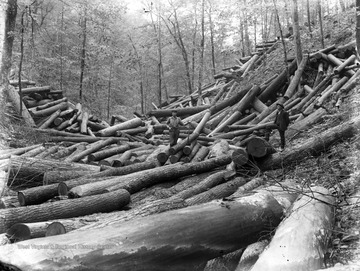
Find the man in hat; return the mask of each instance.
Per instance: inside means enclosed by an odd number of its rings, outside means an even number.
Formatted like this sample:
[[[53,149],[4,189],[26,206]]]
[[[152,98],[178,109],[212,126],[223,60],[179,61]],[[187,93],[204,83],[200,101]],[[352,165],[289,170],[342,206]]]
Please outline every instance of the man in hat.
[[[279,132],[281,140],[281,150],[284,150],[285,146],[285,132],[290,122],[288,113],[284,108],[283,104],[279,103],[277,103],[277,111],[274,123],[275,124],[277,125],[277,128]]]
[[[176,110],[172,110],[172,116],[167,120],[167,124],[169,128],[170,144],[170,146],[173,146],[177,144],[177,139],[178,141],[180,131],[179,127],[180,125],[184,126],[184,124],[180,118],[178,117],[177,116],[177,112]]]

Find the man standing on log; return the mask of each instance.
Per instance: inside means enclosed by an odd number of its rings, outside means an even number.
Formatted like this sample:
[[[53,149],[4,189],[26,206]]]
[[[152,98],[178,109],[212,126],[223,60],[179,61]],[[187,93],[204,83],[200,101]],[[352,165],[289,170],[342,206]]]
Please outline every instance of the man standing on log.
[[[288,113],[284,108],[283,104],[279,103],[277,103],[277,111],[274,123],[275,124],[277,125],[277,128],[279,132],[281,140],[281,150],[284,150],[285,146],[285,132],[290,122]]]
[[[177,112],[176,110],[172,110],[172,116],[167,120],[167,124],[169,128],[170,143],[170,147],[176,145],[178,140],[180,131],[179,127],[180,125],[184,126],[184,124],[180,118],[178,117],[177,116]]]

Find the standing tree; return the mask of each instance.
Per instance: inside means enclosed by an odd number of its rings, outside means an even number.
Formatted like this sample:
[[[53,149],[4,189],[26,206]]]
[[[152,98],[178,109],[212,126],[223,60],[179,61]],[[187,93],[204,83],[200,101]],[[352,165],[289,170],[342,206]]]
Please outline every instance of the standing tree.
[[[307,16],[308,26],[311,39],[312,38],[312,34],[311,21],[310,6],[310,0],[307,0]]]
[[[321,0],[318,0],[317,2],[317,6],[319,19],[319,23],[321,36],[321,40],[322,48],[325,48],[324,39],[323,28],[322,19],[322,15]]]
[[[82,17],[81,27],[82,31],[82,44],[80,60],[80,78],[79,97],[80,101],[82,101],[83,93],[83,83],[85,66],[86,50],[87,29],[87,6],[85,2]]]
[[[1,67],[1,71],[0,75],[2,85],[8,81],[8,75],[10,71],[11,67],[12,57],[12,52],[14,37],[15,26],[16,22],[17,8],[17,0],[8,0],[7,3],[5,23],[4,32],[5,37],[2,46]]]
[[[356,40],[358,56],[360,53],[360,0],[356,0]]]
[[[214,37],[214,25],[212,19],[212,4],[209,0],[209,8],[208,13],[209,23],[210,35],[211,53],[212,74],[212,76],[214,76],[216,71],[215,52]]]
[[[300,34],[299,20],[298,11],[298,5],[297,0],[293,0],[293,20],[294,34],[295,40],[296,56],[298,65],[299,65],[302,59],[301,36],[300,38]]]
[[[204,20],[205,12],[205,0],[202,0],[201,17],[201,34],[200,51],[199,70],[198,90],[198,105],[200,105],[202,100],[202,86],[201,88],[203,75],[204,57],[204,53],[205,33],[205,24]]]

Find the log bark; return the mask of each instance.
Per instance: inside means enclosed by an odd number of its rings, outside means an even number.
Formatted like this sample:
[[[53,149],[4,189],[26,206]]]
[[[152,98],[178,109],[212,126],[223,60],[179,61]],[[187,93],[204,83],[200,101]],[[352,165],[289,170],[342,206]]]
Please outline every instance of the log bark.
[[[125,143],[125,144],[107,149],[101,150],[88,155],[88,161],[98,161],[108,157],[122,153],[130,149],[130,147],[129,145]]]
[[[0,223],[0,233],[4,232],[16,223],[25,223],[45,221],[52,219],[67,218],[86,215],[98,212],[110,212],[116,210],[118,210],[128,204],[130,200],[130,196],[128,192],[122,189],[101,195],[97,195],[90,197],[81,198],[81,199],[64,200],[25,207],[5,209],[0,210],[1,215],[5,217]]]
[[[307,130],[305,129],[316,123],[327,113],[326,109],[322,108],[319,108],[314,112],[303,119],[299,121],[297,121],[293,124],[289,126],[288,130],[286,132],[286,137],[290,139],[291,139],[299,133],[300,133]]]
[[[206,178],[202,181],[197,184],[178,193],[171,197],[174,198],[180,198],[184,199],[184,200],[192,197],[198,194],[206,191],[211,188],[224,182],[233,176],[234,176],[234,172],[229,171],[225,170],[223,170],[213,174]]]
[[[57,186],[56,184],[55,190],[52,186],[51,193],[62,195],[67,195],[69,190],[70,190],[74,187],[88,183],[95,182],[103,180],[108,177],[113,176],[120,176],[127,175],[133,173],[142,171],[147,172],[146,170],[154,168],[160,165],[155,159],[143,162],[118,168],[113,168],[97,173],[91,174],[91,176],[86,176],[79,178],[63,182],[60,182]]]
[[[114,143],[118,143],[119,141],[118,139],[114,138],[108,138],[108,139],[93,143],[93,145],[80,153],[70,158],[71,157],[66,158],[65,161],[68,162],[76,162],[80,160],[88,155],[101,149],[104,147],[105,147]]]
[[[348,77],[344,76],[328,90],[324,93],[323,93],[321,97],[319,97],[316,103],[316,107],[319,107],[323,105],[327,98],[328,99],[332,93],[336,93],[349,79]]]
[[[290,214],[278,227],[267,249],[262,253],[251,271],[270,270],[315,270],[323,267],[324,261],[324,255],[328,244],[334,217],[334,199],[325,188],[316,187],[310,192],[304,195],[295,203]]]
[[[82,115],[81,123],[80,128],[80,130],[81,134],[85,134],[85,135],[89,134],[87,132],[87,123],[88,125],[89,114],[87,112],[83,112]]]
[[[220,271],[234,270],[239,262],[240,258],[243,253],[244,249],[240,249],[233,252],[227,254],[208,261],[203,271]]]
[[[246,183],[245,179],[241,177],[237,177],[222,184],[219,184],[205,191],[204,191],[186,199],[185,202],[188,206],[205,203],[213,200],[218,199],[224,198],[229,196],[236,192],[238,188]]]
[[[43,176],[45,172],[56,169],[60,170],[69,170],[84,169],[94,171],[100,171],[99,167],[90,165],[74,163],[69,163],[51,160],[39,159],[28,157],[12,156],[10,160],[8,173],[7,178],[7,185],[10,187],[25,187],[37,185],[42,184]]]
[[[68,101],[66,97],[65,97],[61,99],[59,99],[51,102],[45,103],[47,104],[40,105],[36,107],[36,110],[42,110],[53,106],[63,102],[67,102]]]
[[[268,143],[265,139],[258,137],[253,137],[247,142],[246,149],[248,154],[254,156],[252,157],[261,158],[276,152],[276,150],[271,146],[269,142]]]
[[[291,150],[286,150],[281,153],[277,153],[273,154],[268,158],[258,163],[259,168],[264,171],[266,170],[285,167],[294,163],[298,163],[309,155],[317,155],[322,152],[326,151],[329,147],[335,143],[352,137],[356,135],[358,130],[360,126],[360,118],[357,117],[353,119],[342,124],[326,130],[320,133],[315,137],[307,140],[302,144],[297,146],[292,147]]]
[[[128,129],[137,127],[143,124],[143,121],[139,118],[134,118],[132,119],[122,123],[117,124],[113,126],[98,131],[98,134],[103,137],[110,136],[114,134],[118,131]]]
[[[269,242],[268,240],[262,240],[247,246],[242,255],[235,270],[236,271],[251,271],[252,268],[258,259],[260,254],[262,253]]]
[[[26,240],[33,238],[45,237],[47,227],[52,223],[50,222],[44,221],[46,222],[25,223],[17,223],[13,225],[8,229],[6,230],[6,234],[10,241],[15,242]]]
[[[240,147],[236,149],[231,153],[233,163],[238,167],[240,167],[248,163],[248,153],[245,148],[242,148]]]
[[[288,69],[289,75],[285,69],[281,74],[279,74],[277,78],[273,80],[270,84],[258,97],[261,101],[265,103],[275,95],[277,90],[279,89],[286,83],[288,75],[289,76],[290,76],[296,71],[297,67],[297,62],[295,58],[289,66]]]
[[[48,128],[59,115],[60,115],[61,111],[60,109],[51,114],[49,118],[40,126],[39,125],[39,129],[44,129]]]
[[[32,111],[31,114],[36,118],[49,116],[58,110],[64,110],[68,108],[68,104],[67,102],[63,102],[61,103],[48,108],[41,110],[36,111]]]
[[[34,156],[34,158],[39,159],[44,159],[49,158],[47,157],[57,152],[59,148],[59,146],[57,145],[53,145],[55,146],[52,146],[48,148],[44,151],[43,152],[38,154],[39,155]]]
[[[348,59],[345,60],[342,64],[335,68],[333,72],[336,74],[337,74],[341,73],[344,69],[346,67],[353,63],[355,61],[356,57],[355,55],[351,55]]]
[[[36,127],[36,125],[32,117],[24,103],[20,100],[19,94],[15,91],[14,87],[10,86],[7,86],[5,89],[6,92],[10,101],[11,101],[15,108],[17,112],[24,120],[26,125],[30,127]],[[22,110],[20,113],[20,108],[22,108]],[[22,102],[22,106],[20,106],[21,104]]]
[[[72,188],[69,192],[69,196],[78,197],[100,193],[107,191],[113,191],[119,189],[126,189],[132,194],[142,189],[164,181],[173,178],[178,178],[189,175],[205,172],[225,165],[231,162],[231,156],[223,156],[216,158],[207,160],[202,162],[186,164],[184,165],[180,164],[164,166],[159,168],[151,169],[137,173],[134,173],[124,176],[115,177],[108,180],[87,184],[86,184]]]
[[[0,262],[13,265],[20,269],[33,270],[36,265],[37,270],[68,270],[72,268],[80,268],[87,271],[96,264],[97,270],[108,270],[115,266],[120,270],[143,270],[144,266],[148,270],[194,270],[195,267],[204,266],[208,260],[244,247],[260,236],[261,232],[271,230],[280,222],[280,218],[283,214],[280,206],[274,198],[268,195],[256,194],[230,202],[216,202],[189,207],[151,216],[119,224],[115,224],[99,229],[71,232],[65,235],[61,235],[23,241],[22,245],[30,247],[27,251],[28,257],[22,257],[24,251],[13,245],[0,248]],[[69,247],[62,250],[49,248],[43,249],[35,249],[46,244],[51,244],[56,247]],[[197,227],[193,227],[194,221],[198,222]],[[89,238],[89,236],[96,236],[99,238]],[[80,244],[83,249],[77,249]],[[91,253],[96,250],[97,254]]]
[[[336,66],[341,66],[339,67],[343,66],[344,62],[342,61],[338,58],[331,54],[326,55],[328,56],[328,60]],[[345,73],[346,75],[350,77],[354,75],[355,73],[355,72],[351,70],[347,70]]]
[[[213,144],[210,148],[209,155],[208,153],[208,158],[220,157],[221,156],[228,154],[230,149],[228,142],[225,140],[219,140]]]
[[[308,58],[308,54],[304,55],[288,87],[284,95],[285,98],[288,99],[292,97],[297,89],[302,75],[305,68],[308,62],[309,56]]]
[[[25,95],[31,94],[34,93],[45,93],[50,92],[51,88],[50,86],[45,86],[41,87],[36,87],[26,88],[22,89],[22,94]]]
[[[33,150],[36,149],[42,145],[39,144],[35,144],[37,145],[34,145],[26,147],[14,149],[10,149],[10,150],[2,154],[0,154],[0,159],[7,159],[13,157],[11,156],[21,155],[25,153]]]
[[[81,177],[88,175],[92,175],[95,171],[91,171],[82,169],[78,170],[53,170],[45,172],[43,176],[43,185],[56,184],[69,180]]]
[[[43,146],[39,146],[21,155],[23,157],[33,157],[41,153],[47,149]]]
[[[192,159],[191,162],[199,162],[204,160],[210,151],[210,149],[209,148],[205,146],[201,146],[197,153],[195,155]]]

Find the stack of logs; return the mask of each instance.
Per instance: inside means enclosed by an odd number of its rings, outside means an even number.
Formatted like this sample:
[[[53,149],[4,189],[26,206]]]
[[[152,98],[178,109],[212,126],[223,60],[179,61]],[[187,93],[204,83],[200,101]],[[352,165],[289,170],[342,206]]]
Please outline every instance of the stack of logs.
[[[299,66],[295,60],[281,73],[258,85],[243,86],[238,77],[219,76],[215,83],[204,86],[200,98],[197,92],[187,96],[175,96],[145,115],[137,114],[135,118],[113,115],[109,124],[85,111],[80,104],[72,104],[60,92],[47,87],[37,87],[31,82],[23,81],[22,97],[29,123],[36,126],[36,132],[48,134],[50,142],[22,148],[4,150],[0,155],[1,166],[7,170],[6,181],[3,191],[0,230],[2,242],[16,242],[33,248],[49,245],[67,247],[55,253],[51,246],[44,249],[29,249],[30,256],[19,261],[21,248],[9,245],[0,248],[0,262],[32,270],[33,266],[41,270],[68,270],[69,266],[89,269],[96,265],[96,270],[109,270],[110,266],[122,267],[126,270],[139,270],[146,265],[148,270],[194,270],[196,265],[211,271],[211,260],[227,252],[241,266],[249,263],[239,260],[245,247],[258,239],[262,232],[274,229],[299,193],[285,193],[277,188],[270,194],[262,189],[249,195],[245,192],[265,184],[266,178],[254,178],[248,169],[264,171],[279,168],[324,151],[336,141],[354,136],[360,123],[359,118],[343,123],[280,153],[273,146],[278,145],[277,132],[267,141],[263,136],[277,127],[273,124],[276,113],[276,104],[280,102],[290,114],[291,123],[287,132],[288,142],[338,107],[356,84],[360,73],[355,55],[354,42],[341,47],[332,46],[304,56]],[[319,187],[319,195],[313,194],[296,203],[300,206],[310,205],[303,213],[294,207],[295,219],[290,215],[279,227],[279,231],[286,232],[286,227],[293,227],[299,220],[304,235],[312,235],[312,227],[297,218],[314,210],[321,210],[317,232],[310,241],[317,244],[304,255],[299,254],[289,255],[285,263],[296,267],[302,264],[315,264],[317,269],[321,267],[323,256],[318,250],[328,232],[318,229],[330,229],[332,210],[327,203],[333,202],[327,191]],[[175,146],[168,146],[168,129],[166,121],[174,108],[187,126],[181,127],[180,139]],[[235,72],[241,77],[247,75],[259,59],[254,55]],[[269,262],[278,256],[267,252],[264,259],[258,261],[253,270],[269,270]],[[312,71],[317,69],[315,79],[302,86],[303,70]],[[19,101],[16,88],[10,87],[7,92],[13,102]],[[276,235],[268,247],[276,247]],[[290,237],[285,246],[295,246]],[[273,262],[273,270],[281,270],[277,265]],[[288,83],[286,69],[292,78]],[[309,255],[320,260],[308,260]],[[296,255],[304,258],[293,259]]]

